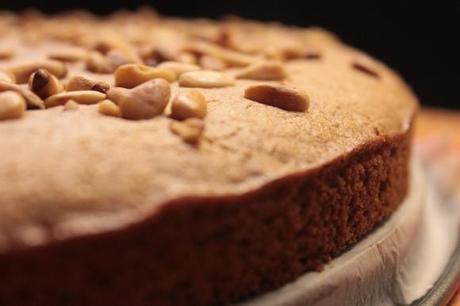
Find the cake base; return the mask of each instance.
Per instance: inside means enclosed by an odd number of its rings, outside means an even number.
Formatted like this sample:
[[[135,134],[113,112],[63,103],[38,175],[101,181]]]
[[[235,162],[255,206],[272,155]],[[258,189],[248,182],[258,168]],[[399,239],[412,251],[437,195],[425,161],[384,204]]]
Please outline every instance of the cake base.
[[[308,272],[293,282],[279,289],[257,297],[238,306],[267,306],[336,305],[338,300],[343,305],[378,305],[409,304],[426,294],[440,276],[454,250],[458,237],[454,227],[458,226],[458,217],[450,214],[440,203],[432,189],[428,187],[422,170],[419,164],[413,163],[411,171],[411,179],[410,192],[402,205],[386,223],[347,252],[330,262],[322,272]]]

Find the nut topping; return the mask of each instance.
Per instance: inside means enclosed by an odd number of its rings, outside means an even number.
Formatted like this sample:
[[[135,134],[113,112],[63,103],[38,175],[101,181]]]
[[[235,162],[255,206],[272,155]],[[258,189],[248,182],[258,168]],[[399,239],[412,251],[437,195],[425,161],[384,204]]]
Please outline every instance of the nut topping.
[[[205,118],[207,111],[207,103],[205,98],[201,92],[195,90],[191,90],[183,93],[179,93],[173,100],[171,108],[171,117],[178,120],[184,120],[190,118]]]
[[[195,54],[202,55],[209,55],[222,60],[230,66],[237,67],[244,67],[256,61],[257,57],[252,56],[241,53],[223,48],[219,46],[205,42],[201,41],[199,42],[195,42],[191,44],[184,49]]]
[[[143,59],[145,63],[149,63],[153,65],[156,65],[163,62],[167,61],[171,61],[175,59],[176,55],[172,50],[165,48],[161,48],[156,46],[154,47],[150,46],[146,46],[140,50],[140,55],[142,59]]]
[[[30,76],[28,84],[31,91],[38,95],[40,98],[44,99],[52,95],[54,95],[62,91],[63,91],[63,87],[59,81],[55,76],[51,74],[45,69],[40,68],[36,71]]]
[[[106,59],[113,69],[115,69],[121,66],[126,64],[133,63],[133,61],[128,58],[119,50],[113,49],[115,50],[111,50],[105,55]]]
[[[82,90],[84,91],[74,91],[59,93],[49,97],[45,101],[45,106],[48,108],[61,105],[64,105],[67,101],[72,100],[80,104],[95,104],[100,101],[106,99],[106,94],[96,91]]]
[[[115,82],[116,86],[121,87],[128,88],[132,88],[138,85],[153,79],[162,78],[169,82],[174,82],[176,79],[176,73],[172,70],[164,68],[155,68],[143,65],[133,64],[127,64],[119,67],[115,72]]]
[[[15,78],[13,74],[9,71],[4,71],[0,70],[0,81],[4,82],[15,83]]]
[[[168,61],[160,63],[157,67],[158,68],[162,68],[171,70],[175,72],[177,76],[179,76],[184,73],[193,71],[197,71],[201,69],[199,66],[192,64],[185,63],[181,62]]]
[[[178,54],[175,60],[175,61],[184,63],[189,64],[195,64],[197,61],[195,55],[191,54],[193,53],[185,52],[181,52],[183,53]]]
[[[48,54],[48,58],[50,59],[59,61],[64,62],[74,62],[83,61],[86,59],[87,53],[86,51],[77,49],[70,49],[66,50],[57,50],[52,52]]]
[[[3,48],[1,49],[0,50],[0,60],[7,60],[13,58],[15,55],[15,51],[13,49],[7,48]]]
[[[108,83],[101,81],[96,81],[94,85],[92,86],[90,90],[97,91],[102,93],[106,93],[110,88],[110,85]]]
[[[185,87],[215,88],[222,87],[230,86],[234,85],[235,81],[232,77],[220,72],[203,70],[199,71],[188,72],[181,75],[179,79],[179,85]]]
[[[107,99],[98,103],[98,109],[100,113],[105,115],[107,116],[120,117],[121,115],[120,108],[116,104],[111,101]]]
[[[183,121],[170,121],[170,129],[173,133],[177,135],[184,141],[191,144],[196,144],[199,140],[204,131],[204,124],[203,120],[195,118],[191,118]]]
[[[204,55],[200,57],[199,62],[200,65],[203,69],[208,70],[214,70],[219,71],[223,70],[227,68],[226,62],[219,58],[208,55]]]
[[[109,36],[101,38],[96,43],[93,47],[93,49],[104,55],[106,55],[109,61],[110,61],[114,64],[114,68],[116,68],[116,62],[120,63],[120,59],[125,63],[136,63],[140,62],[140,59],[129,43],[118,36],[109,35]]]
[[[5,91],[12,91],[16,92],[21,95],[26,100],[27,108],[30,109],[43,109],[45,108],[44,101],[38,96],[34,93],[29,90],[28,87],[15,84],[8,82],[0,81],[0,92]]]
[[[121,117],[132,120],[149,119],[161,114],[162,114],[166,106],[169,101],[171,92],[170,87],[167,81],[163,79],[154,79],[141,84],[131,89],[128,89],[120,87],[114,87],[108,91],[108,97],[120,107]]]
[[[66,66],[61,62],[53,60],[46,60],[44,61],[32,62],[21,64],[15,65],[17,66],[10,67],[10,71],[14,74],[17,83],[21,84],[27,82],[31,74],[40,68],[45,69],[55,76],[60,79],[66,76],[67,72]]]
[[[24,99],[21,95],[16,92],[12,91],[6,91],[0,93],[0,120],[16,119],[22,117],[24,113],[26,108],[26,104]]]
[[[263,80],[269,81],[270,80],[275,80],[273,81],[279,80],[286,79],[287,73],[284,67],[281,62],[277,61],[265,61],[263,62],[255,63],[243,69],[237,73],[236,78],[242,79]]]
[[[304,93],[284,86],[278,85],[256,85],[248,87],[245,91],[244,97],[253,101],[269,105],[280,108],[285,110],[292,111],[303,112],[307,110],[309,105],[309,97]]]
[[[110,85],[108,83],[101,81],[92,80],[82,76],[72,76],[67,82],[66,86],[66,90],[69,91],[92,90],[101,92],[105,93],[110,89]]]
[[[69,100],[65,103],[64,107],[64,111],[73,111],[78,109],[79,108],[79,104],[73,100]]]
[[[86,69],[89,71],[96,73],[106,74],[111,73],[115,70],[115,68],[112,64],[105,56],[100,53],[96,51],[94,51],[89,53],[86,59]]]

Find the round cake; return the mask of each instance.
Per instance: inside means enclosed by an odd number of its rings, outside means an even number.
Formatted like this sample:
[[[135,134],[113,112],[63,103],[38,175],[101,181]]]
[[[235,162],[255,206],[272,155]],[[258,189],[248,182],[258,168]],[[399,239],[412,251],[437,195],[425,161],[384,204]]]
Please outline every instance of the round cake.
[[[418,104],[415,97],[398,75],[379,62],[344,44],[323,29],[290,27],[274,23],[261,23],[229,17],[219,21],[164,18],[145,8],[135,13],[121,12],[101,18],[80,11],[48,17],[32,10],[20,15],[2,13],[0,20],[0,271],[0,305],[163,305],[221,305],[239,302],[289,283],[307,271],[317,270],[371,232],[397,209],[408,191],[412,120]]]

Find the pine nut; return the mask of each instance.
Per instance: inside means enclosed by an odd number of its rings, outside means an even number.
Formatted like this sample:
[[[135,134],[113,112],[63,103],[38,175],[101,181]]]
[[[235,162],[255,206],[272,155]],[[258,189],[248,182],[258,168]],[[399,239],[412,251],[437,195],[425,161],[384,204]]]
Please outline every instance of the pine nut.
[[[199,62],[200,65],[203,69],[208,70],[214,70],[219,71],[223,70],[227,68],[226,62],[219,58],[212,56],[208,55],[204,55],[200,57]]]
[[[9,68],[14,75],[18,84],[27,83],[27,82],[31,74],[40,68],[45,69],[55,76],[60,79],[64,77],[67,73],[67,69],[65,65],[61,62],[52,60],[44,60],[46,61],[31,62],[17,65]]]
[[[59,93],[55,95],[49,97],[45,100],[45,104],[47,108],[53,107],[55,106],[64,105],[67,101],[72,100],[80,104],[95,104],[100,101],[106,99],[106,94],[96,91],[82,90],[84,91],[74,91]]]
[[[98,103],[98,109],[100,113],[105,115],[107,116],[120,117],[121,115],[120,107],[111,101],[107,99]]]
[[[0,81],[12,83],[15,83],[15,79],[14,75],[10,72],[6,70],[7,71],[1,71],[0,69]]]
[[[183,121],[170,121],[170,131],[178,136],[184,141],[191,144],[196,144],[200,139],[204,131],[204,124],[203,120],[195,118],[190,118]]]
[[[171,108],[171,117],[178,120],[184,120],[190,118],[205,118],[207,111],[207,103],[205,98],[201,92],[195,90],[191,90],[183,93],[179,93],[173,100]]]
[[[91,72],[105,74],[112,73],[115,69],[112,64],[108,61],[106,57],[98,52],[93,51],[88,54],[86,61],[86,69]]]
[[[170,98],[171,91],[168,82],[161,78],[148,81],[137,86],[131,89],[129,89],[118,87],[113,88],[108,91],[108,98],[113,101],[120,107],[121,115],[123,118],[132,120],[149,119],[162,114]]]
[[[79,104],[73,100],[68,100],[64,105],[64,111],[74,111],[78,109],[79,108]]]
[[[115,72],[115,83],[117,87],[131,88],[150,80],[160,78],[164,79],[169,82],[174,82],[176,79],[176,74],[173,70],[162,68],[155,68],[143,65],[133,64],[127,64],[119,67]]]
[[[21,95],[16,92],[12,91],[6,91],[0,93],[0,120],[16,119],[22,117],[24,113],[26,108],[26,104],[24,99]]]
[[[183,63],[181,62],[168,61],[160,63],[157,67],[158,68],[162,68],[171,70],[175,72],[177,76],[179,76],[184,73],[193,71],[197,71],[201,69],[199,66],[192,64]]]
[[[263,80],[269,81],[270,80],[281,80],[286,78],[287,73],[284,67],[281,62],[277,61],[263,61],[265,62],[255,63],[243,69],[237,73],[236,78],[242,79]]]
[[[190,87],[213,88],[224,87],[234,85],[235,81],[233,78],[223,73],[214,71],[209,71],[204,70],[200,71],[187,72],[181,75],[179,79],[179,85],[185,87]]]
[[[48,58],[50,59],[59,61],[64,62],[74,62],[83,61],[85,60],[87,56],[87,52],[83,50],[77,49],[70,49],[68,50],[60,50],[54,51],[48,54]]]
[[[110,86],[108,83],[101,81],[92,80],[82,76],[72,76],[67,82],[66,86],[66,90],[68,91],[72,91],[91,90],[98,91],[103,93],[107,92],[110,88]]]
[[[36,71],[30,76],[28,84],[31,91],[38,95],[40,98],[44,99],[48,97],[56,94],[63,91],[63,87],[59,81],[55,76],[51,74],[45,69],[40,68]]]
[[[29,90],[28,87],[15,84],[8,82],[0,81],[0,92],[5,91],[12,91],[16,92],[22,96],[26,100],[27,108],[30,109],[43,109],[45,108],[44,101],[34,93]]]
[[[292,111],[303,112],[307,110],[309,105],[309,97],[305,93],[286,87],[279,85],[254,85],[256,86],[251,86],[246,89],[244,94],[245,98],[261,103],[272,106],[280,108],[285,110]]]

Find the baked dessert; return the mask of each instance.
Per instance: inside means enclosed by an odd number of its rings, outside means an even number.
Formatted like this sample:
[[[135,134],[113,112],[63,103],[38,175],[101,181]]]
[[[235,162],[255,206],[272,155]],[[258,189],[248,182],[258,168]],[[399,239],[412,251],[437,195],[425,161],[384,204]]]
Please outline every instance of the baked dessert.
[[[32,11],[18,16],[3,12],[1,33],[0,134],[0,305],[218,305],[241,301],[256,294],[277,288],[309,270],[320,270],[323,264],[353,245],[392,214],[407,194],[412,119],[418,104],[400,77],[381,63],[344,44],[328,32],[317,28],[304,29],[230,18],[221,21],[166,19],[146,9],[135,13],[120,12],[107,17],[96,17],[82,11],[48,17]]]

